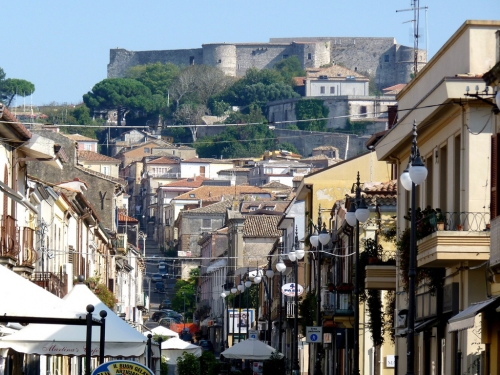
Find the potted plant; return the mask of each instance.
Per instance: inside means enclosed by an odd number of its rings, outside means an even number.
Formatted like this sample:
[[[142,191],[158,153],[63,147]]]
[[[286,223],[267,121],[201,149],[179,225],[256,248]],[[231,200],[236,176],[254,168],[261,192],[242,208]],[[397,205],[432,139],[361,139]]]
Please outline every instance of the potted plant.
[[[436,211],[436,215],[437,229],[438,231],[442,231],[445,230],[445,216],[442,212],[441,209],[437,208]]]

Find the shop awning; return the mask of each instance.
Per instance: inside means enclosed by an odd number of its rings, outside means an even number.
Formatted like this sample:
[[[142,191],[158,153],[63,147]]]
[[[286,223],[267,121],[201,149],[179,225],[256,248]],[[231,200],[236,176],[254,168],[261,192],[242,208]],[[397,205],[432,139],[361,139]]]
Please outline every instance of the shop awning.
[[[449,325],[448,332],[450,332],[468,329],[473,327],[474,325],[475,316],[485,310],[491,308],[497,308],[500,304],[500,298],[494,298],[477,303],[473,304],[454,316],[448,321]]]

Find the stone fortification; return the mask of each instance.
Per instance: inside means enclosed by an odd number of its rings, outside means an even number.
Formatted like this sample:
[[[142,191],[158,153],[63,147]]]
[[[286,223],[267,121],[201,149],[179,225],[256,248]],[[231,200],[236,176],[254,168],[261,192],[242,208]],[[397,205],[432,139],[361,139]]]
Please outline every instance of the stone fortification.
[[[201,64],[217,67],[230,76],[243,76],[249,68],[255,67],[259,69],[270,68],[283,59],[292,56],[296,56],[304,68],[316,68],[330,63],[341,64],[354,71],[368,73],[375,78],[378,87],[380,88],[408,82],[413,68],[413,48],[396,44],[395,38],[348,38],[322,37],[320,38],[271,38],[269,43],[221,43],[203,44],[201,48],[174,50],[142,51],[129,51],[125,49],[118,48],[110,50],[110,62],[108,66],[108,78],[123,77],[129,68],[138,65],[158,62],[165,63],[169,62],[181,66],[193,64]],[[422,67],[426,62],[426,51],[419,50],[419,63]]]

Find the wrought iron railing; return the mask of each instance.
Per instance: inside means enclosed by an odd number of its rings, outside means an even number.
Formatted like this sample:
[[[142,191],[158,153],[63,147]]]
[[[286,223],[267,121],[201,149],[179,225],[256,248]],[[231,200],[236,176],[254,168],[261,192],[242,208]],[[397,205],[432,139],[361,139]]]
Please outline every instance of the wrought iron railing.
[[[339,293],[335,292],[326,291],[323,293],[322,306],[322,311],[326,313],[332,313],[338,315],[348,315],[353,313],[352,294]]]
[[[32,276],[32,281],[36,284],[52,293],[53,294],[62,298],[67,292],[67,284],[64,279],[66,275],[61,274],[57,275],[51,272],[35,272]]]
[[[444,230],[451,231],[460,231],[477,232],[490,231],[490,212],[445,212]],[[436,218],[436,229],[438,223]]]
[[[2,219],[1,238],[0,250],[2,256],[9,256],[17,259],[20,249],[19,242],[19,235],[20,229],[16,225],[16,221],[12,216],[7,216]]]
[[[296,311],[295,301],[293,300],[291,301],[287,301],[286,308],[286,316],[290,318],[296,317],[295,316],[295,309]],[[300,310],[299,313],[300,314]],[[300,315],[298,316],[300,317]]]

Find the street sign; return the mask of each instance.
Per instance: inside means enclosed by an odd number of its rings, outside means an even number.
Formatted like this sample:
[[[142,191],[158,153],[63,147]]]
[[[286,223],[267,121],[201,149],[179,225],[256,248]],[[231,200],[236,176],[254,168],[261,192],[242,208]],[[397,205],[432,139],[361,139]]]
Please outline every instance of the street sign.
[[[323,336],[322,327],[317,327],[309,326],[311,327],[306,327],[306,342],[313,343],[322,343]]]
[[[295,295],[295,289],[297,289],[297,295],[299,296],[303,294],[303,288],[301,285],[294,283],[288,283],[284,285],[283,285],[281,289],[283,295],[284,294],[285,296],[294,297]]]
[[[248,338],[251,339],[258,339],[258,331],[256,330],[249,330]]]

